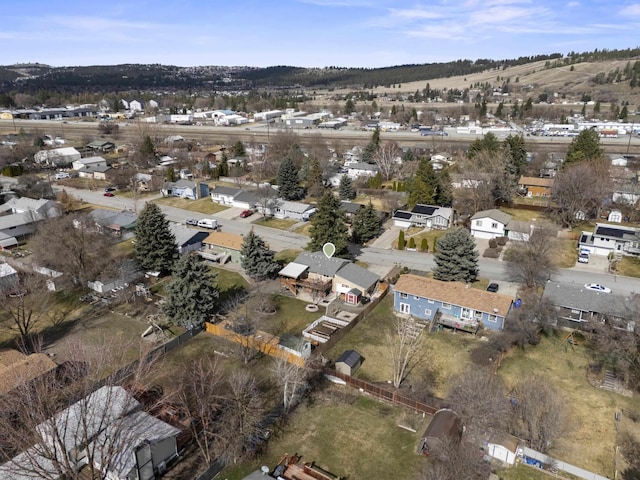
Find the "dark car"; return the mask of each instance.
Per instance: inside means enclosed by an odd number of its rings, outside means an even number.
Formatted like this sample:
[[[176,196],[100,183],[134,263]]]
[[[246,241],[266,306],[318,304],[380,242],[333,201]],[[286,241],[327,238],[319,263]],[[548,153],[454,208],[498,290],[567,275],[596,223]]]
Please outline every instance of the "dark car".
[[[499,285],[496,283],[490,283],[487,287],[486,291],[487,290],[489,292],[498,292],[499,288]]]
[[[244,210],[238,215],[242,218],[246,218],[252,215],[253,215],[254,212],[251,210]]]
[[[105,190],[105,192],[115,192],[116,190],[116,188],[114,187],[106,187]]]
[[[109,197],[114,197],[115,195],[114,193],[110,192],[106,192],[105,191],[104,196]]]

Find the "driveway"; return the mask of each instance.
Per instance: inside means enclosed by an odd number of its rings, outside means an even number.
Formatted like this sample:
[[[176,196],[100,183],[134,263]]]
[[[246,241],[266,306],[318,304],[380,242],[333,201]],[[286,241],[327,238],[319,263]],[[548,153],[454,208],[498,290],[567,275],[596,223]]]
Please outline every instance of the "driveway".
[[[384,232],[368,246],[377,248],[386,249],[392,249],[392,243],[398,238],[399,232],[402,229],[399,227],[391,225]]]
[[[587,281],[587,275],[592,274],[598,274],[609,273],[609,262],[606,256],[595,255],[591,254],[589,259],[589,263],[585,264],[576,262],[575,266],[570,269],[577,272],[584,272],[585,276],[585,284]]]

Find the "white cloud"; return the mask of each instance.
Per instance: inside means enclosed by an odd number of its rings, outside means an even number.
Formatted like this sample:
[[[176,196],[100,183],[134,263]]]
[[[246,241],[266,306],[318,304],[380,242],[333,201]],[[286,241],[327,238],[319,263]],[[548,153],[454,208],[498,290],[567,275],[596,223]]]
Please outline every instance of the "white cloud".
[[[630,16],[640,16],[640,3],[635,3],[637,4],[631,4],[623,8],[619,11],[619,15]]]
[[[571,1],[566,4],[567,9],[568,8],[576,8],[581,6],[580,2],[576,1]]]

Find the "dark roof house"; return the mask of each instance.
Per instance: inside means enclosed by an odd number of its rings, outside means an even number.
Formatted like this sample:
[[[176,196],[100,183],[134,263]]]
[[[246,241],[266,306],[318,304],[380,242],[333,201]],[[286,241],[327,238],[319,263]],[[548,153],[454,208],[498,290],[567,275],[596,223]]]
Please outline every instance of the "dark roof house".
[[[418,452],[426,456],[433,452],[437,447],[447,441],[460,442],[463,431],[463,426],[460,417],[452,410],[444,408],[437,411],[426,429],[419,444]]]

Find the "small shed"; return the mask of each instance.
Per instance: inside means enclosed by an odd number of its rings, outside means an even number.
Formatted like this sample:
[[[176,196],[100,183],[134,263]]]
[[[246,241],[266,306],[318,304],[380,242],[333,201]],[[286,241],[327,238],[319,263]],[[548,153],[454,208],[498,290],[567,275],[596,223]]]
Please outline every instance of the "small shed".
[[[444,408],[437,411],[434,415],[423,435],[418,448],[418,453],[428,456],[433,450],[446,441],[452,441],[459,442],[462,436],[463,428],[460,418],[453,410]]]
[[[341,355],[336,361],[335,367],[337,372],[347,375],[351,375],[361,366],[363,359],[361,355],[357,351],[353,350],[345,350]]]
[[[517,437],[504,433],[492,433],[485,443],[485,448],[488,455],[508,465],[514,465],[516,460],[519,441]]]
[[[356,288],[352,288],[347,292],[345,294],[344,301],[349,304],[356,305],[359,303],[362,296],[362,292],[360,290]]]

